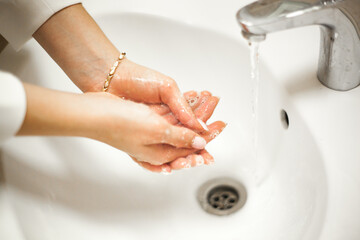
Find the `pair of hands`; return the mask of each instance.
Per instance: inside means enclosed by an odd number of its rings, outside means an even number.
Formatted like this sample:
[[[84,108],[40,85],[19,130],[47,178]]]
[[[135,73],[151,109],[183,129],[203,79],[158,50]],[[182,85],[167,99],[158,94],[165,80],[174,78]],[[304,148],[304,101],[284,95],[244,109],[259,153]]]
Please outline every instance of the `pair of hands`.
[[[67,107],[73,106],[76,101],[87,103],[76,108],[78,117],[87,120],[84,124],[76,127],[69,123],[71,130],[79,135],[91,137],[109,144],[128,153],[132,158],[142,166],[152,171],[164,171],[169,172],[173,169],[178,169],[189,166],[193,166],[197,163],[210,163],[213,159],[210,154],[203,150],[207,142],[220,132],[226,125],[222,122],[216,122],[208,126],[208,132],[196,118],[206,121],[211,115],[219,99],[204,91],[199,97],[194,91],[182,96],[174,80],[160,73],[134,63],[125,58],[119,65],[108,89],[108,93],[86,94]],[[106,74],[120,53],[92,18],[80,4],[75,4],[56,13],[49,19],[35,32],[33,36],[78,87],[84,92],[98,92],[102,90]],[[96,125],[92,126],[95,120]],[[74,110],[70,109],[66,113]],[[78,131],[85,128],[82,132]]]
[[[104,108],[109,109],[107,120],[103,123],[105,127],[99,140],[126,152],[141,166],[153,172],[169,172],[180,169],[205,164],[211,164],[215,159],[204,149],[206,144],[217,136],[226,127],[224,122],[218,121],[206,126],[205,122],[210,118],[219,100],[206,91],[199,93],[191,91],[182,95],[175,81],[160,73],[132,62],[125,58],[119,66],[113,78],[107,93],[86,93],[95,97],[106,98]],[[100,90],[103,82],[91,88]],[[119,114],[114,114],[113,108],[119,108]],[[113,129],[121,129],[121,134],[116,134]]]

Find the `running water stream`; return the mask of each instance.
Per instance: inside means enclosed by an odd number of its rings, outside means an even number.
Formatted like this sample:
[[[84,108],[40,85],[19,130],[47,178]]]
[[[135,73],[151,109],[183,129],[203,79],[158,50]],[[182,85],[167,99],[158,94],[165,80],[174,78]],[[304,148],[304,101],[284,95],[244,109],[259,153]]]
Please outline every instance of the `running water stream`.
[[[253,42],[249,41],[250,51],[251,70],[252,90],[252,106],[253,128],[253,156],[255,161],[257,161],[258,155],[258,117],[259,113],[258,109],[259,87],[259,42]]]

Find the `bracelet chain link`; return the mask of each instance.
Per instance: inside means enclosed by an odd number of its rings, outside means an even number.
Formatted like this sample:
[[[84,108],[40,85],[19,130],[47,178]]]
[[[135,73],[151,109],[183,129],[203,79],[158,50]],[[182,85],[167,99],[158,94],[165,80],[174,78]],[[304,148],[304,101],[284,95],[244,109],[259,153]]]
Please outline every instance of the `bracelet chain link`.
[[[110,85],[110,83],[114,75],[117,68],[120,64],[123,59],[125,58],[126,54],[125,52],[121,52],[121,54],[120,55],[111,68],[109,73],[108,74],[103,86],[103,92],[106,92],[108,89]]]

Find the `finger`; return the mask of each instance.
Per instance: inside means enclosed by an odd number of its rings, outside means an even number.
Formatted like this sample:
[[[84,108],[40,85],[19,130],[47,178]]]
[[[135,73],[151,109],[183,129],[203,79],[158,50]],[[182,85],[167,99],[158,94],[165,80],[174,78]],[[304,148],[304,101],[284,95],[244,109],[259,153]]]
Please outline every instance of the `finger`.
[[[184,158],[189,155],[195,153],[199,151],[199,149],[191,148],[178,148],[165,144],[153,144],[149,145],[151,150],[150,155],[158,155],[156,165],[160,165],[162,164],[171,162],[179,158]],[[205,134],[199,135],[201,136],[208,142],[209,142],[222,132],[223,129],[225,128],[226,124],[220,121],[213,123],[209,125],[209,132]],[[184,128],[178,127],[182,130]],[[174,128],[176,128],[175,125]],[[161,153],[160,155],[158,154]]]
[[[180,169],[193,167],[194,163],[195,163],[197,167],[201,161],[198,159],[197,161],[195,157],[185,157],[187,158],[181,157],[169,163],[169,167],[170,166],[172,170],[180,170]],[[201,150],[198,154],[199,156],[200,154],[203,159],[203,164],[210,165],[214,163],[214,158],[205,150]],[[195,158],[195,162],[194,160],[193,158]]]
[[[213,123],[209,125],[208,124],[209,131],[200,135],[203,137],[207,142],[209,142],[218,136],[223,130],[226,126],[226,125],[228,125],[221,121],[217,121]]]
[[[188,101],[190,99],[197,97],[199,97],[199,93],[197,91],[191,90],[189,91],[188,91],[183,94],[185,99]]]
[[[193,92],[188,92],[184,94],[184,96],[186,100],[191,107],[193,111],[206,101],[211,95],[211,93],[207,91],[203,91],[200,93],[192,91]]]
[[[210,92],[204,91],[200,94],[194,91],[189,91],[191,92],[186,92],[184,95],[185,99],[187,99],[188,103],[190,98],[195,99],[192,106],[191,107],[193,111],[197,116],[200,120],[205,119],[205,120],[209,119],[213,112],[216,106],[218,101],[218,97],[211,97],[211,96]],[[170,110],[168,107],[169,112],[162,110],[166,108],[163,107],[159,110],[154,107],[155,111],[158,113],[164,113],[164,115],[162,115],[170,124],[174,125],[178,124],[180,126],[182,125]]]
[[[148,104],[149,108],[156,113],[160,115],[164,115],[170,113],[171,111],[169,107],[167,105],[163,104]]]
[[[207,150],[203,149],[205,150],[200,151],[199,155],[200,154],[204,159],[204,163],[207,165],[210,165],[214,163],[214,159],[212,155],[207,152]]]
[[[204,165],[205,161],[202,155],[200,154],[191,154],[184,158],[185,157],[179,158],[170,163],[169,164],[172,170],[176,170],[185,169],[192,167]]]
[[[202,131],[206,131],[201,124],[196,118],[190,106],[180,92],[174,80],[169,80],[161,89],[160,94],[162,102],[168,105],[171,110],[174,114],[177,119],[187,127],[195,130]]]
[[[194,154],[191,156],[192,160],[192,167],[194,164],[194,167],[199,166],[201,166],[205,164],[205,160],[202,154],[198,153],[199,154]]]
[[[194,110],[195,115],[196,117],[204,122],[206,122],[212,115],[219,101],[219,98],[217,97],[211,96],[207,98],[207,99],[204,103],[200,104],[199,107]]]
[[[209,101],[209,97],[211,97],[211,93],[207,91],[204,91],[200,93],[193,91],[188,92],[184,93],[184,97],[188,102],[198,119],[203,120],[203,119],[208,120],[213,112],[219,99],[215,97],[210,100]],[[173,125],[180,123],[173,114],[168,106],[164,104],[148,104],[149,108],[156,113],[163,116],[167,121]]]
[[[186,158],[189,162],[191,166],[192,167],[204,165],[204,160],[202,156],[203,155],[197,154],[196,153],[194,154],[188,155]]]
[[[206,96],[206,100],[205,101],[200,103],[196,109],[193,109],[196,116],[196,117],[204,122],[205,122],[210,118],[214,111],[219,101],[219,98],[217,97],[209,96],[211,97]],[[174,125],[178,124],[179,126],[183,125],[179,123],[179,122],[171,112],[170,112],[165,115],[162,116],[171,124]],[[199,103],[201,100],[201,98],[198,100],[200,100]]]
[[[160,173],[160,172],[165,173],[171,173],[171,167],[167,164],[157,165],[153,165],[149,163],[145,162],[141,162],[139,161],[135,158],[131,157],[132,159],[142,167],[150,171]]]
[[[144,168],[152,172],[168,174],[170,174],[172,170],[171,171],[171,167],[167,164],[157,165],[153,165],[149,163],[143,162],[139,162],[139,165]]]
[[[174,170],[187,169],[191,167],[191,163],[190,162],[187,158],[181,157],[169,163],[169,165],[173,171]]]
[[[202,93],[201,94],[195,91],[189,91],[183,94],[188,103],[192,102],[193,104],[198,103],[197,105],[200,105],[200,101],[197,101],[202,97],[207,96],[211,93],[205,91]],[[171,111],[169,107],[165,104],[161,104],[155,103],[157,104],[147,104],[151,110],[160,115],[164,115],[170,113]],[[197,106],[193,105],[192,107],[193,111]]]
[[[192,109],[196,108],[200,103],[199,98],[200,100],[201,94],[198,92],[194,91],[191,91],[184,93],[184,96],[186,100]]]
[[[202,91],[201,94],[203,96],[212,96],[212,94],[208,91],[204,90],[206,91]]]
[[[205,139],[195,132],[187,128],[178,126],[174,126],[170,125],[165,131],[164,138],[162,142],[168,144],[177,148],[187,148],[204,149],[206,145],[206,143]]]

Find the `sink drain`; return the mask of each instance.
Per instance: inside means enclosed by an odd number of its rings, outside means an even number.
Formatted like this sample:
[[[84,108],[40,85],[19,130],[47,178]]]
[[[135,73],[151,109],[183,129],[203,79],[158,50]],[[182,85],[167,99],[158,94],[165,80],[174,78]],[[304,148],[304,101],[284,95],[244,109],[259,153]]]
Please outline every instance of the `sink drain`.
[[[231,214],[237,211],[245,205],[246,199],[246,191],[244,186],[240,183],[230,178],[216,178],[218,179],[213,179],[203,184],[199,189],[197,195],[198,200],[201,206],[206,212],[220,216],[227,215]]]
[[[208,202],[213,208],[221,210],[230,209],[236,205],[238,201],[239,197],[237,191],[234,189],[230,187],[226,186],[220,186],[210,191],[209,195],[208,193]]]

